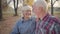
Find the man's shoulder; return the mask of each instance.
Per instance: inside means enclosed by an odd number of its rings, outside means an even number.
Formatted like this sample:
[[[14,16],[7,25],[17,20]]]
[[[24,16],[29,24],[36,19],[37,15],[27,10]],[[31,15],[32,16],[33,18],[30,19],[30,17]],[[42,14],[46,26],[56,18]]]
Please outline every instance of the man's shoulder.
[[[60,23],[60,19],[59,18],[54,16],[50,16],[50,21],[52,21],[56,23]]]
[[[51,26],[54,27],[59,25],[60,27],[60,22],[58,18],[54,16],[49,16],[49,17],[48,20],[49,18],[48,24],[49,25],[45,27]]]

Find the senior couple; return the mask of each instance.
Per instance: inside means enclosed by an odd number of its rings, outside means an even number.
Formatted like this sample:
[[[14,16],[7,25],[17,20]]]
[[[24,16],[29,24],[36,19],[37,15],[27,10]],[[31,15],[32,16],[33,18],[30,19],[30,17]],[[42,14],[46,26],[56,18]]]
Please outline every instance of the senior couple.
[[[60,34],[60,24],[59,19],[55,17],[48,13],[48,8],[47,4],[45,0],[38,0],[35,2],[34,3],[32,8],[29,6],[28,5],[23,7],[22,8],[23,17],[18,21],[13,29],[11,34]],[[35,17],[33,17],[31,16],[33,11],[34,15],[35,13]]]

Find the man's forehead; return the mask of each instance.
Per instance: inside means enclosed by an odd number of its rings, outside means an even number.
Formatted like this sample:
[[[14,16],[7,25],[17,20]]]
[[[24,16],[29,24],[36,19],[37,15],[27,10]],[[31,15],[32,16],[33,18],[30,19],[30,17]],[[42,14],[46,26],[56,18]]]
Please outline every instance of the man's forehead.
[[[31,6],[34,7],[36,7],[36,5]]]
[[[37,8],[37,6],[33,6],[33,10],[35,8]]]

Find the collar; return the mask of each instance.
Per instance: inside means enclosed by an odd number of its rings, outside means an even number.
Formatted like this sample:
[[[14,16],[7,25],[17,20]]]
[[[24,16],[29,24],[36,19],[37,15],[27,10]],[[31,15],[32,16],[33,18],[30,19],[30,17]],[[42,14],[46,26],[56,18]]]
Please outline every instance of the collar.
[[[22,22],[31,21],[32,20],[31,16],[28,20],[24,20],[24,17],[22,17]]]
[[[49,18],[50,14],[47,13],[43,18],[42,20],[45,21]]]

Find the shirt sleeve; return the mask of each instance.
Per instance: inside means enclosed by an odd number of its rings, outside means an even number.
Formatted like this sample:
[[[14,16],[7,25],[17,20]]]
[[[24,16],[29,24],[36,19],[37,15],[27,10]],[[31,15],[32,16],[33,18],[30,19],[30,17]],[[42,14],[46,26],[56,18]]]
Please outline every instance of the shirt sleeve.
[[[19,34],[19,30],[18,27],[19,23],[18,25],[19,22],[17,22],[11,33],[12,34]]]
[[[54,28],[56,33],[56,34],[60,34],[60,24],[56,24]]]
[[[55,22],[55,24],[51,33],[54,34],[60,34],[60,20],[58,18],[54,18],[53,16],[52,20],[53,18],[53,22]]]
[[[51,31],[50,30],[49,34],[60,34],[60,25],[59,24],[55,24],[55,25]]]

